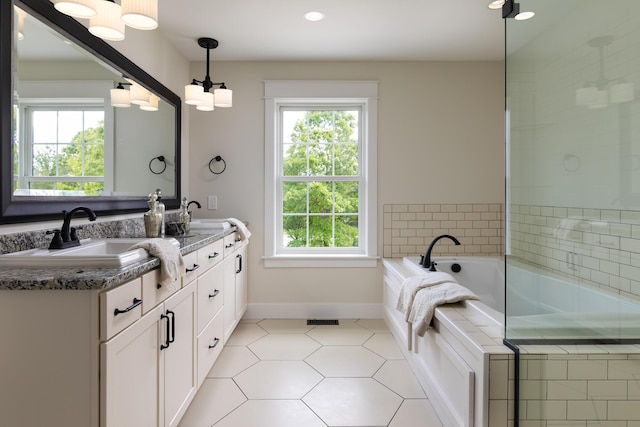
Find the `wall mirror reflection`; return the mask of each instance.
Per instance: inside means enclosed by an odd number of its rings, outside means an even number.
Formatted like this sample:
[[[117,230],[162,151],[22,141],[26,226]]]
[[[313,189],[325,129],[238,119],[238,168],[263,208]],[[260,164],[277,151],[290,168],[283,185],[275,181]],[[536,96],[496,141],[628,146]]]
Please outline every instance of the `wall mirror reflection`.
[[[9,36],[11,56],[11,91],[2,91],[10,95],[11,141],[2,140],[3,144],[11,143],[10,162],[3,158],[2,181],[3,200],[2,222],[20,222],[20,218],[55,214],[63,208],[77,204],[93,204],[96,210],[115,212],[147,208],[144,200],[151,191],[160,188],[169,208],[179,200],[179,98],[104,42],[92,36],[80,23],[57,12],[47,0],[14,0],[13,5],[13,30]],[[126,101],[116,101],[117,95],[125,95]],[[5,40],[8,29],[3,25]]]

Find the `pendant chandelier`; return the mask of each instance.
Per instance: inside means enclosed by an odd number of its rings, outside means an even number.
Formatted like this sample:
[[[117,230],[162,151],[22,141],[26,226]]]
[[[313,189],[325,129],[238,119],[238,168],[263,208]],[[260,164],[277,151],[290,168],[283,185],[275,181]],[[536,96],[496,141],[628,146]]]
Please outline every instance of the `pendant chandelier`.
[[[232,107],[232,90],[227,89],[224,82],[216,83],[212,81],[209,74],[210,66],[210,50],[215,49],[218,45],[218,41],[212,38],[203,37],[198,39],[198,45],[207,50],[206,61],[206,75],[203,81],[193,79],[191,83],[185,86],[185,103],[196,106],[196,109],[203,111],[212,111],[216,107],[221,107],[225,108]],[[213,86],[220,86],[211,93],[210,90]]]

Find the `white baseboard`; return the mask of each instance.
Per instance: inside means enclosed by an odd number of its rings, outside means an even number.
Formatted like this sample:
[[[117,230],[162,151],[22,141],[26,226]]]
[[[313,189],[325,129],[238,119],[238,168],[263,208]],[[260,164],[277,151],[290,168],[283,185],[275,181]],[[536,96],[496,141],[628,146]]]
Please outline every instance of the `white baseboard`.
[[[299,304],[293,303],[289,304],[277,303],[260,303],[256,304],[249,304],[247,311],[243,317],[247,319],[321,319],[383,319],[383,304],[360,304],[356,303],[350,304],[331,303],[319,304]]]

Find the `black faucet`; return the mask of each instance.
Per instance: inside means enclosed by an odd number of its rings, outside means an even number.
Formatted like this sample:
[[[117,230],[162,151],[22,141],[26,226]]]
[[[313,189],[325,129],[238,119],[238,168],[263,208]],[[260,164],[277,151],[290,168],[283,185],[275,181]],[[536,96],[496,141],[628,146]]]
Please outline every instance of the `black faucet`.
[[[188,202],[187,207],[187,211],[191,204],[195,204],[199,210],[200,208],[201,210],[201,205],[198,201],[194,200]],[[188,211],[189,217],[191,221],[191,211]]]
[[[86,207],[77,207],[68,212],[65,210],[63,213],[64,217],[62,229],[53,231],[54,235],[50,244],[49,249],[62,249],[81,245],[76,234],[76,229],[70,226],[71,218],[78,212],[82,211],[86,213],[90,221],[95,221],[97,217],[95,213],[90,209]]]
[[[436,263],[431,260],[431,253],[435,243],[441,239],[446,238],[450,239],[457,245],[461,244],[455,237],[450,235],[445,234],[439,236],[432,240],[424,256],[421,256],[420,264],[425,268],[427,268],[431,271],[436,271],[435,267]]]

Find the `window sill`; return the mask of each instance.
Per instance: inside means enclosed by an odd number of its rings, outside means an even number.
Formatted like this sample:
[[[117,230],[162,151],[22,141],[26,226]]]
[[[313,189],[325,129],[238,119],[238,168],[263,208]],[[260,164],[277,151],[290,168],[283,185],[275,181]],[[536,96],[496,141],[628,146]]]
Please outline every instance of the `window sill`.
[[[334,267],[357,268],[377,268],[379,257],[356,255],[344,255],[340,256],[330,255],[326,256],[316,255],[280,255],[276,256],[263,257],[265,268],[280,268],[284,267],[295,268],[315,268]]]

